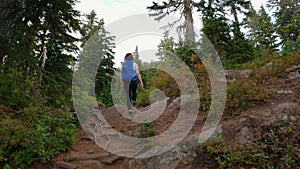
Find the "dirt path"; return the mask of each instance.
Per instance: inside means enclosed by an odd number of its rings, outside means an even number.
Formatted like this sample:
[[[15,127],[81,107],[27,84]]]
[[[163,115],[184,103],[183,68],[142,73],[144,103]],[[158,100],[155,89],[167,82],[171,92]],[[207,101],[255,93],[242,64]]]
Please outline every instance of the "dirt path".
[[[129,158],[120,157],[106,151],[95,143],[93,140],[93,136],[89,132],[85,132],[81,126],[77,132],[75,141],[71,147],[70,151],[62,154],[52,160],[52,164],[50,168],[59,169],[63,168],[70,169],[74,168],[81,169],[128,169],[128,164]],[[106,120],[113,129],[126,135],[133,137],[142,137],[140,133],[140,124],[131,121],[119,114],[117,108],[110,108],[101,112]],[[174,121],[176,120],[179,109],[177,109],[171,112],[167,110],[156,120],[155,125],[155,133],[158,134],[163,131],[169,128]],[[204,121],[204,117],[198,116],[196,123],[192,129],[190,133],[195,133],[202,130],[201,129]],[[117,146],[115,149],[124,149],[125,143],[120,142],[113,144]],[[95,120],[90,119],[86,124],[82,124],[85,129],[94,125],[90,122],[95,121]],[[111,134],[110,137],[118,137],[118,135]],[[121,107],[122,111],[126,111],[125,107]],[[99,110],[93,110],[98,114],[100,113]],[[150,108],[144,108],[142,112]],[[142,143],[143,148],[146,143]],[[101,144],[106,146],[106,143]],[[110,146],[111,142],[107,145]],[[99,121],[96,123],[100,123]]]
[[[248,125],[255,126],[254,121],[250,122],[252,118],[260,119],[265,122],[271,119],[274,113],[273,108],[282,103],[291,103],[300,104],[300,78],[295,79],[283,78],[282,79],[270,80],[264,83],[265,89],[272,93],[268,102],[252,108],[238,116],[222,121],[223,129],[223,135],[228,140],[234,141],[237,137],[242,128]],[[59,169],[63,168],[70,169],[127,169],[128,167],[128,163],[131,159],[115,155],[106,151],[95,143],[91,138],[91,134],[85,131],[80,127],[77,132],[75,141],[71,147],[70,151],[62,154],[52,160],[51,165],[44,168]],[[106,120],[110,124],[111,128],[117,131],[133,137],[141,137],[139,133],[139,124],[131,121],[121,116],[115,108],[111,108],[101,112]],[[155,122],[155,133],[157,134],[169,128],[176,118],[179,110],[168,111],[168,108]],[[197,119],[192,129],[189,134],[201,132],[204,121],[203,112],[199,112]],[[118,145],[121,150],[124,145],[120,142]],[[84,124],[92,126],[91,120]],[[110,137],[119,137],[113,135]]]

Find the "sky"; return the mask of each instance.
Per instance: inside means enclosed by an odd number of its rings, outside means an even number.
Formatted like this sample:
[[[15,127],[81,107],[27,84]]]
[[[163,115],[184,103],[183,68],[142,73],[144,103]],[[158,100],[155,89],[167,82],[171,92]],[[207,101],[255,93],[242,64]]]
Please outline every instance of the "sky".
[[[140,14],[148,14],[147,6],[151,6],[153,0],[81,0],[81,2],[76,5],[75,8],[85,14],[90,13],[93,9],[97,14],[98,18],[104,18],[105,26],[109,26],[117,22],[121,19],[125,17],[129,17],[133,15]],[[118,65],[127,52],[134,52],[137,45],[138,47],[140,56],[143,61],[147,61],[156,60],[155,55],[156,51],[154,50],[160,42],[161,36],[145,34],[147,35],[143,35],[133,36],[124,40],[116,45],[115,52],[115,58],[114,62]],[[251,0],[252,4],[257,11],[261,6],[266,4],[267,0]],[[195,13],[194,18],[195,25],[200,25],[200,20],[199,13]],[[151,55],[151,57],[148,56]]]
[[[133,15],[133,14],[148,13],[146,7],[152,5],[152,0],[81,0],[81,2],[76,5],[77,9],[84,13],[88,13],[92,10],[95,10],[98,16],[105,19],[103,20],[108,24],[117,20],[123,17]],[[252,3],[256,10],[258,10],[261,5],[265,5],[267,1],[268,0],[251,0]]]

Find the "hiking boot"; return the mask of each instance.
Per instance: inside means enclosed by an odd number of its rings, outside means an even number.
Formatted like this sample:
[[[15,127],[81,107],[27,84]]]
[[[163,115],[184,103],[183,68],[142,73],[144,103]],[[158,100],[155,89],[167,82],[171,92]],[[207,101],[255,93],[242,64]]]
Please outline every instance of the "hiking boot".
[[[133,101],[132,103],[135,108],[136,105],[136,101]]]
[[[132,120],[133,118],[133,110],[129,110],[128,113],[128,119]]]

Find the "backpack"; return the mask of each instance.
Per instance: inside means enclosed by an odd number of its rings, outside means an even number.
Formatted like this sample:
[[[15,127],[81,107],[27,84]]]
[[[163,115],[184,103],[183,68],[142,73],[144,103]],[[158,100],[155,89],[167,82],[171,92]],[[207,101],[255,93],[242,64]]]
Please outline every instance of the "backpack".
[[[125,80],[133,80],[137,82],[138,82],[138,79],[136,75],[135,71],[133,67],[133,61],[125,60],[122,64],[122,79]]]

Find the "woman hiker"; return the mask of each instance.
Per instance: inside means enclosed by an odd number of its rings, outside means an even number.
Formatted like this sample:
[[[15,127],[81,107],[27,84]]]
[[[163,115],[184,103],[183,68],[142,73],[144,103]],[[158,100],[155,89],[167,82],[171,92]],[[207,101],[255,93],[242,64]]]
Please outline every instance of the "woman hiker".
[[[139,71],[138,66],[133,60],[133,56],[130,52],[125,55],[124,62],[122,62],[122,79],[123,83],[122,88],[125,88],[125,90],[127,98],[127,107],[129,112],[128,113],[129,118],[132,119],[133,117],[133,106],[137,105],[136,104],[136,100],[137,94],[136,92],[139,81],[140,83],[140,88],[143,89],[144,87],[141,75]]]

